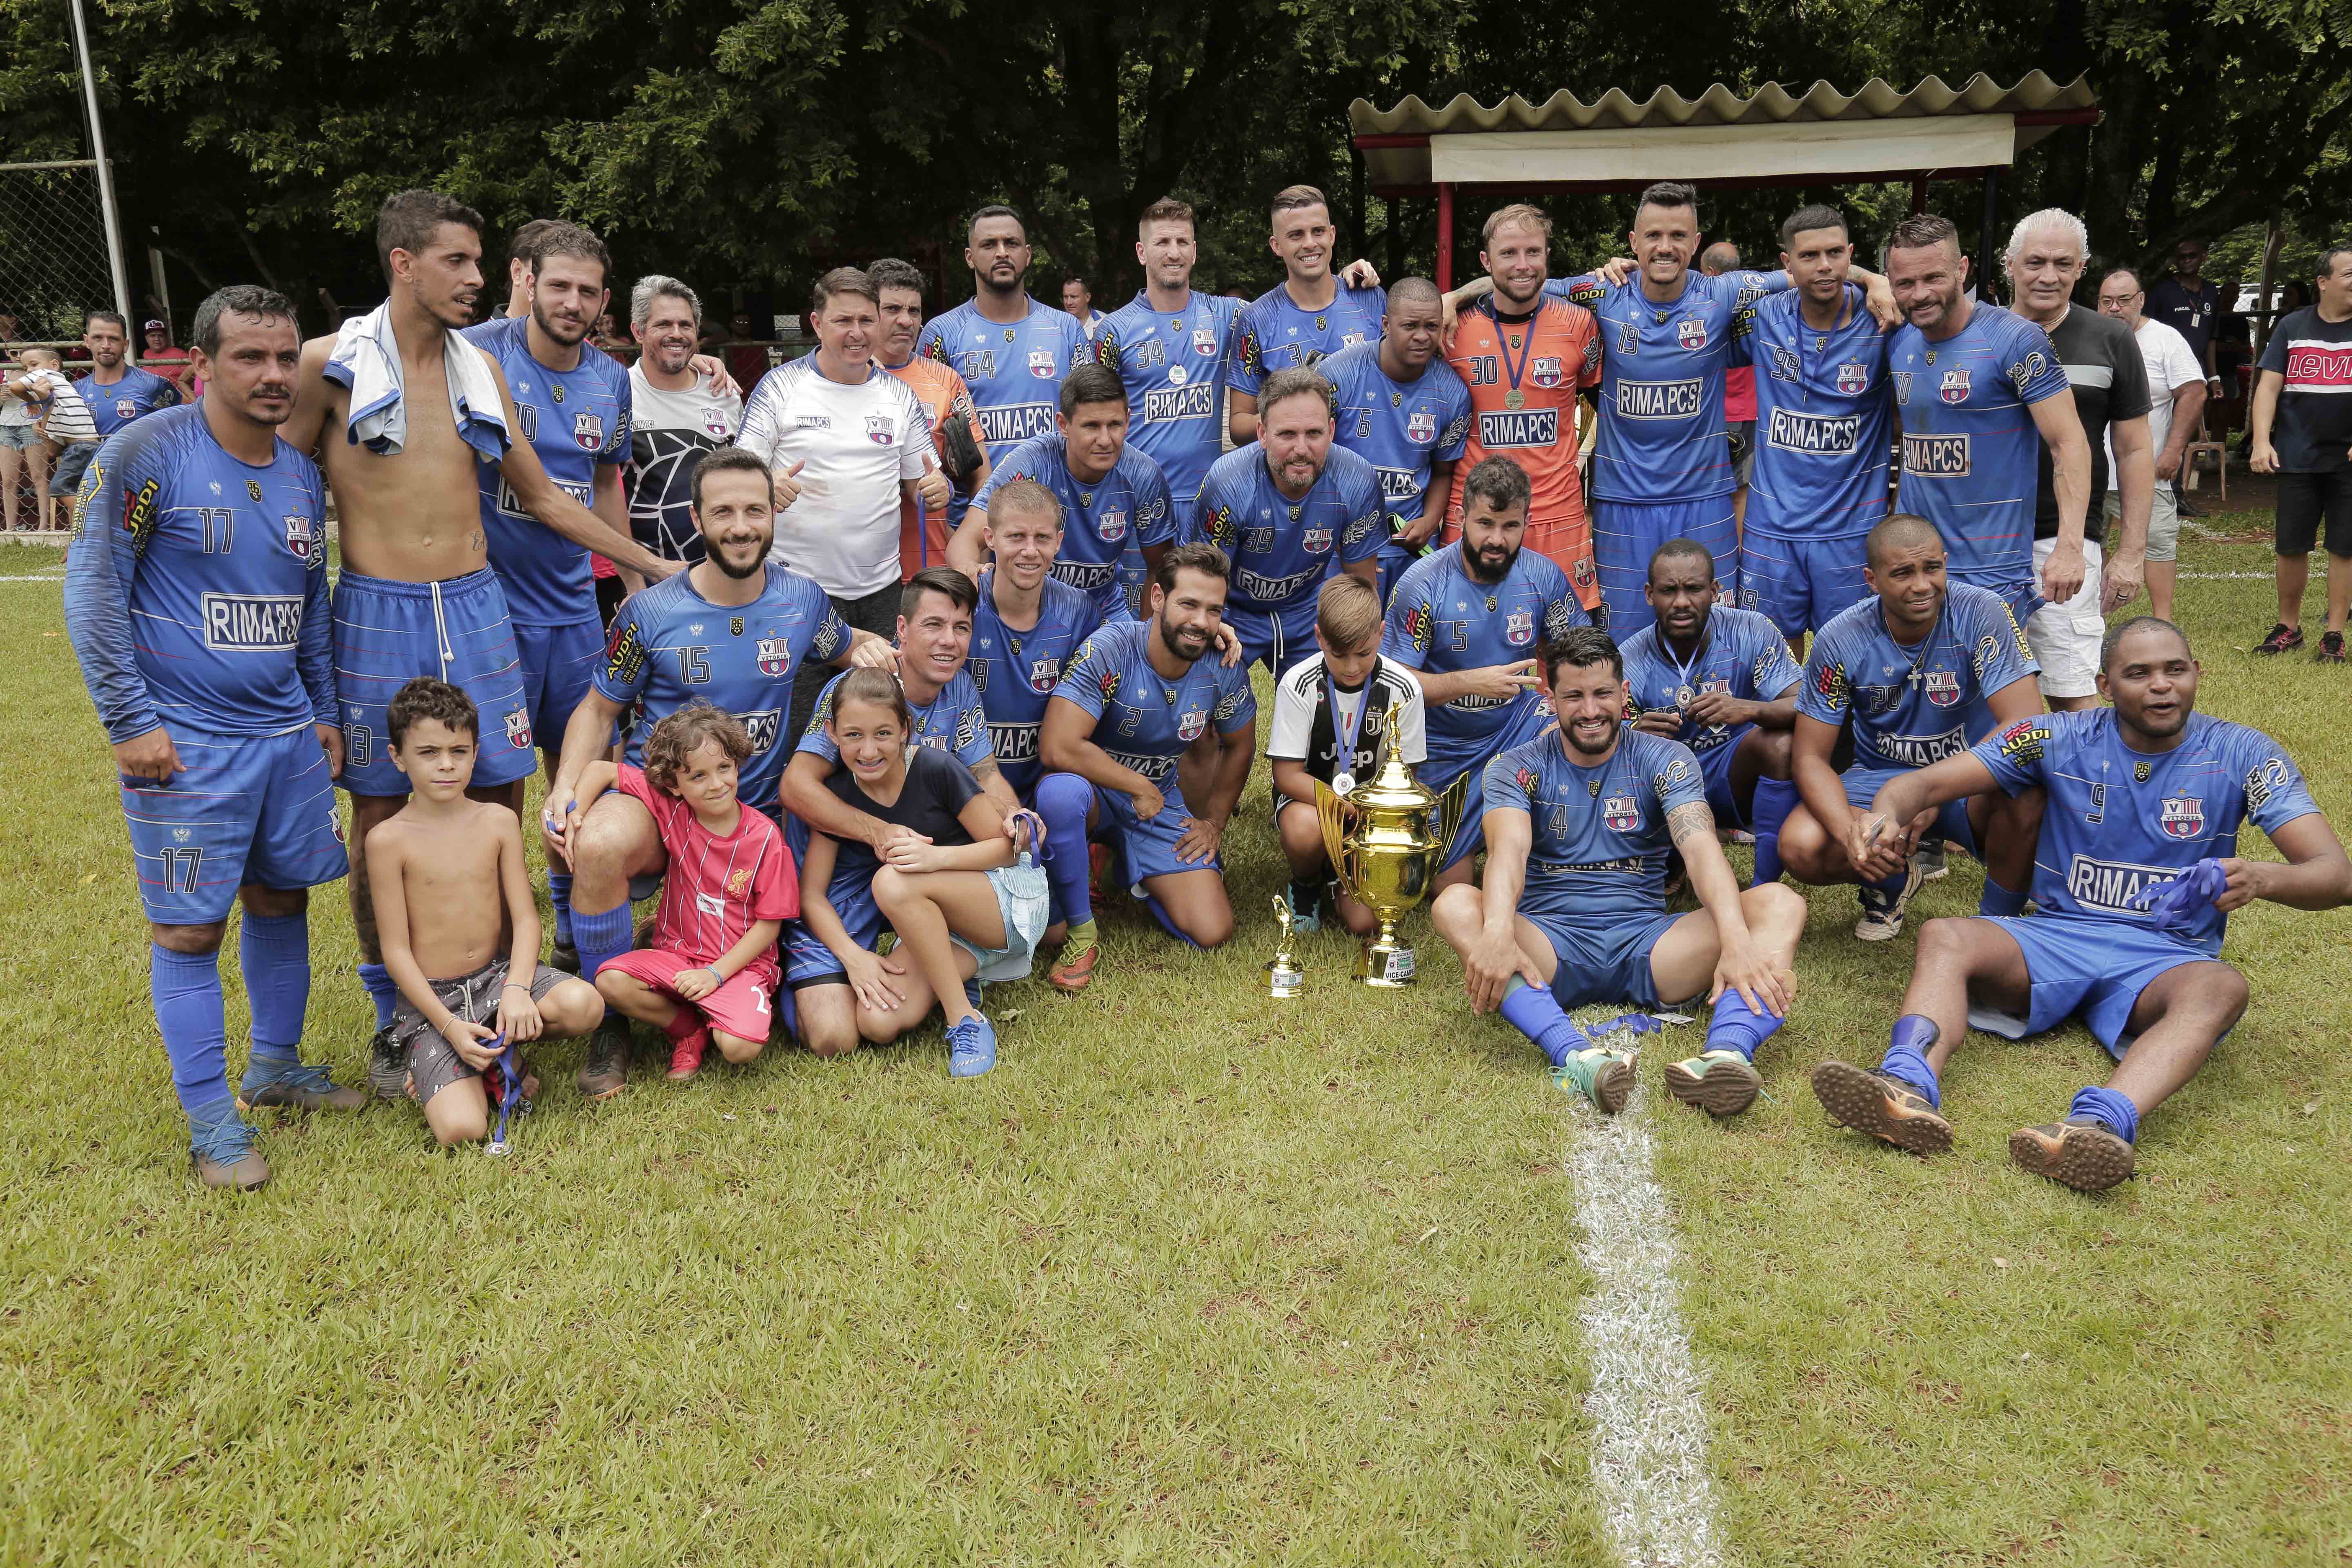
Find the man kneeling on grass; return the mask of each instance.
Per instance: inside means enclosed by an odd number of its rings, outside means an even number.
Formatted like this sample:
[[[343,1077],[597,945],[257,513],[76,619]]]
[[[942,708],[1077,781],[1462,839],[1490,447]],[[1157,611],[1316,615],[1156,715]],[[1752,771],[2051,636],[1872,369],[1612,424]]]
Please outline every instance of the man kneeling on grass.
[[[1776,882],[1741,891],[1717,842],[1705,778],[1692,752],[1680,742],[1622,725],[1627,695],[1620,650],[1603,631],[1578,626],[1543,647],[1542,664],[1558,729],[1503,752],[1486,766],[1484,827],[1488,856],[1484,888],[1464,883],[1444,889],[1432,910],[1434,928],[1459,953],[1475,1011],[1496,1009],[1604,1112],[1620,1110],[1633,1084],[1630,1058],[1593,1045],[1565,1011],[1588,1003],[1630,999],[1645,1009],[1705,994],[1716,1006],[1702,1053],[1667,1067],[1666,1084],[1675,1098],[1720,1116],[1745,1110],[1761,1086],[1751,1060],[1762,1041],[1780,1027],[1793,994],[1792,957],[1809,910],[1803,896]],[[1701,910],[1678,916],[1666,912],[1663,881],[1669,847],[1682,852]]]
[[[507,806],[467,798],[478,742],[478,709],[462,689],[436,679],[419,678],[402,686],[386,711],[390,757],[410,786],[406,805],[368,833],[364,845],[383,961],[400,994],[390,1036],[407,1058],[410,1093],[442,1146],[488,1137],[490,1099],[482,1076],[504,1055],[548,1034],[560,1038],[586,1034],[602,1017],[604,1003],[589,983],[537,963],[541,933],[517,817]],[[536,1076],[518,1058],[513,1079],[525,1100],[536,1093]]]
[[[2062,1121],[2013,1131],[2009,1151],[2020,1166],[2082,1191],[2105,1190],[2133,1173],[2138,1119],[2183,1086],[2242,1015],[2250,994],[2244,975],[2220,959],[2227,913],[2258,898],[2312,911],[2352,902],[2352,864],[2284,750],[2260,731],[2192,712],[2200,669],[2184,636],[2170,622],[2138,616],[2106,633],[2096,684],[2114,708],[2035,715],[2011,724],[1965,753],[1888,779],[1869,808],[1872,824],[1900,824],[1946,803],[1991,792],[2048,791],[2032,888],[2039,915],[1928,921],[1920,931],[1914,975],[1879,1069],[1824,1061],[1811,1075],[1815,1093],[1837,1121],[1917,1154],[1948,1151],[1952,1130],[1940,1113],[1939,1073],[1970,1025],[2016,1039],[2079,1017],[2120,1063],[2106,1087],[2083,1088]],[[2249,817],[2269,836],[2287,864],[2238,858],[2238,826]]]

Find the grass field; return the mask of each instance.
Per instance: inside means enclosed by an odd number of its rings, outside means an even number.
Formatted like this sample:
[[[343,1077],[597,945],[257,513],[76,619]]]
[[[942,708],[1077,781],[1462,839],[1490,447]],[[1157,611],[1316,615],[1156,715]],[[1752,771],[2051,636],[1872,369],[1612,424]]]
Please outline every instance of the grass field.
[[[1344,989],[1345,939],[1307,938],[1308,1000],[1277,1005],[1262,992],[1277,878],[1260,776],[1227,844],[1243,934],[1216,955],[1174,952],[1129,909],[1109,918],[1106,980],[1077,1000],[1031,984],[995,991],[1003,1066],[982,1081],[950,1082],[939,1034],[831,1064],[789,1049],[679,1088],[654,1078],[593,1109],[569,1089],[577,1046],[551,1052],[551,1086],[508,1160],[435,1152],[411,1108],[268,1124],[272,1185],[243,1199],[196,1189],[145,994],[145,943],[105,752],[64,637],[53,583],[0,582],[0,655],[14,672],[0,719],[0,843],[16,891],[0,905],[0,1560],[11,1563],[1611,1563],[1594,1492],[1571,1151],[1594,1127],[1514,1034],[1468,1014],[1450,956],[1417,919],[1425,984],[1404,996]],[[1636,1101],[1679,1237],[1681,1309],[1697,1354],[1726,1561],[1760,1564],[2352,1562],[2352,1287],[2343,1239],[2352,1210],[2341,1066],[2352,922],[2259,905],[2233,920],[2228,952],[2254,980],[2252,1011],[2199,1080],[2144,1124],[2140,1181],[2090,1199],[2020,1174],[2002,1153],[2011,1127],[2054,1118],[2105,1058],[2079,1028],[2021,1047],[1974,1037],[1945,1080],[1955,1153],[1921,1163],[1828,1125],[1803,1079],[1823,1055],[1875,1058],[1907,972],[1911,939],[1864,950],[1845,889],[1817,895],[1797,1016],[1761,1059],[1769,1099],[1723,1125],[1645,1090]],[[2279,734],[2336,821],[2352,824],[2346,762],[2352,673],[2245,656],[2271,618],[2263,547],[2187,546],[2186,619],[2208,665],[2201,706]],[[310,1049],[357,1079],[369,1025],[339,890],[314,903]],[[1958,860],[1919,914],[1973,910],[1976,869]],[[0,574],[53,575],[56,551],[0,552]],[[1643,1082],[1693,1037],[1683,1030],[1644,1053]]]

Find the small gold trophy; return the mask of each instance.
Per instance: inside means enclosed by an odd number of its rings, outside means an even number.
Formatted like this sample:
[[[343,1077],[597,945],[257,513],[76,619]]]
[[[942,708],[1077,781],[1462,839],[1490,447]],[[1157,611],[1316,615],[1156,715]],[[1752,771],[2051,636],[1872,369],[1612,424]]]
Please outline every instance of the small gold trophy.
[[[1278,999],[1295,999],[1302,994],[1304,976],[1295,951],[1294,912],[1286,896],[1277,893],[1273,900],[1281,934],[1276,953],[1267,965],[1270,995]]]
[[[1466,795],[1467,773],[1440,795],[1421,785],[1402,758],[1396,709],[1385,711],[1373,778],[1340,794],[1317,780],[1316,801],[1326,853],[1344,890],[1371,910],[1380,926],[1367,941],[1353,973],[1356,979],[1376,987],[1402,987],[1415,983],[1414,949],[1398,941],[1396,923],[1428,893],[1457,830]]]

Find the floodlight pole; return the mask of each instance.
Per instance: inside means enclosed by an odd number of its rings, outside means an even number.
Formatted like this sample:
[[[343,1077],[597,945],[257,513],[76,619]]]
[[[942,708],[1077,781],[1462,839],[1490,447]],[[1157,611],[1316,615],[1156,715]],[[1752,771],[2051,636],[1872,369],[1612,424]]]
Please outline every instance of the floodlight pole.
[[[116,308],[127,323],[132,320],[121,236],[110,167],[103,138],[82,0],[68,0],[81,80],[85,110],[98,177]]]

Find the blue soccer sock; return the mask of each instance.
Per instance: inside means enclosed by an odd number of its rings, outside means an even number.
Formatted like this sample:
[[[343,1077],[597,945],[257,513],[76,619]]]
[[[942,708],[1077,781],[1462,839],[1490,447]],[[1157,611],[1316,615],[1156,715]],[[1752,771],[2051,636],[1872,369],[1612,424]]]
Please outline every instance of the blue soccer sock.
[[[1905,1015],[1894,1024],[1889,1048],[1882,1061],[1881,1070],[1917,1088],[1932,1106],[1940,1110],[1940,1092],[1938,1077],[1924,1055],[1936,1044],[1941,1035],[1937,1026],[1923,1016]]]
[[[397,988],[384,964],[362,962],[357,967],[359,979],[375,1006],[377,1027],[380,1031],[392,1024],[397,999]]]
[[[554,924],[554,941],[557,945],[570,946],[573,944],[572,919],[571,906],[572,875],[568,872],[560,872],[551,868],[547,878]]]
[[[1755,838],[1755,869],[1750,886],[1765,886],[1778,881],[1782,874],[1779,843],[1781,827],[1800,798],[1792,781],[1762,778],[1758,780],[1753,792],[1751,830]]]
[[[236,1114],[226,1071],[226,1020],[216,950],[201,953],[180,953],[151,942],[151,994],[178,1100],[192,1121],[215,1121]]]
[[[297,1063],[311,977],[306,911],[280,917],[259,917],[247,911],[243,918],[240,940],[240,965],[249,1001],[253,1062],[291,1066]]]
[[[1035,806],[1045,825],[1046,848],[1045,868],[1062,916],[1074,927],[1092,923],[1087,819],[1095,799],[1093,784],[1077,774],[1056,773],[1045,775],[1036,789]]]
[[[1979,900],[1979,916],[1983,917],[2006,918],[2022,915],[2028,894],[2023,891],[2012,891],[2000,885],[1989,874],[1984,882]]]
[[[1759,1013],[1751,1009],[1737,989],[1727,988],[1716,1004],[1706,1040],[1706,1049],[1731,1049],[1751,1062],[1761,1043],[1782,1026],[1786,1020],[1769,1012]]]
[[[2138,1117],[2137,1106],[2127,1096],[2107,1088],[2085,1087],[2077,1093],[2069,1108],[2069,1117],[2090,1116],[2105,1124],[2127,1142],[2136,1143]]]
[[[631,906],[625,900],[612,910],[599,913],[574,912],[572,921],[574,941],[580,962],[580,976],[592,984],[604,963],[630,950],[634,932]]]
[[[1901,898],[1908,885],[1910,868],[1906,865],[1904,868],[1885,879],[1864,884],[1891,900]]]
[[[1591,1047],[1592,1043],[1569,1016],[1550,990],[1529,984],[1522,976],[1512,977],[1499,1008],[1502,1018],[1536,1043],[1554,1068],[1563,1065],[1568,1055]]]

